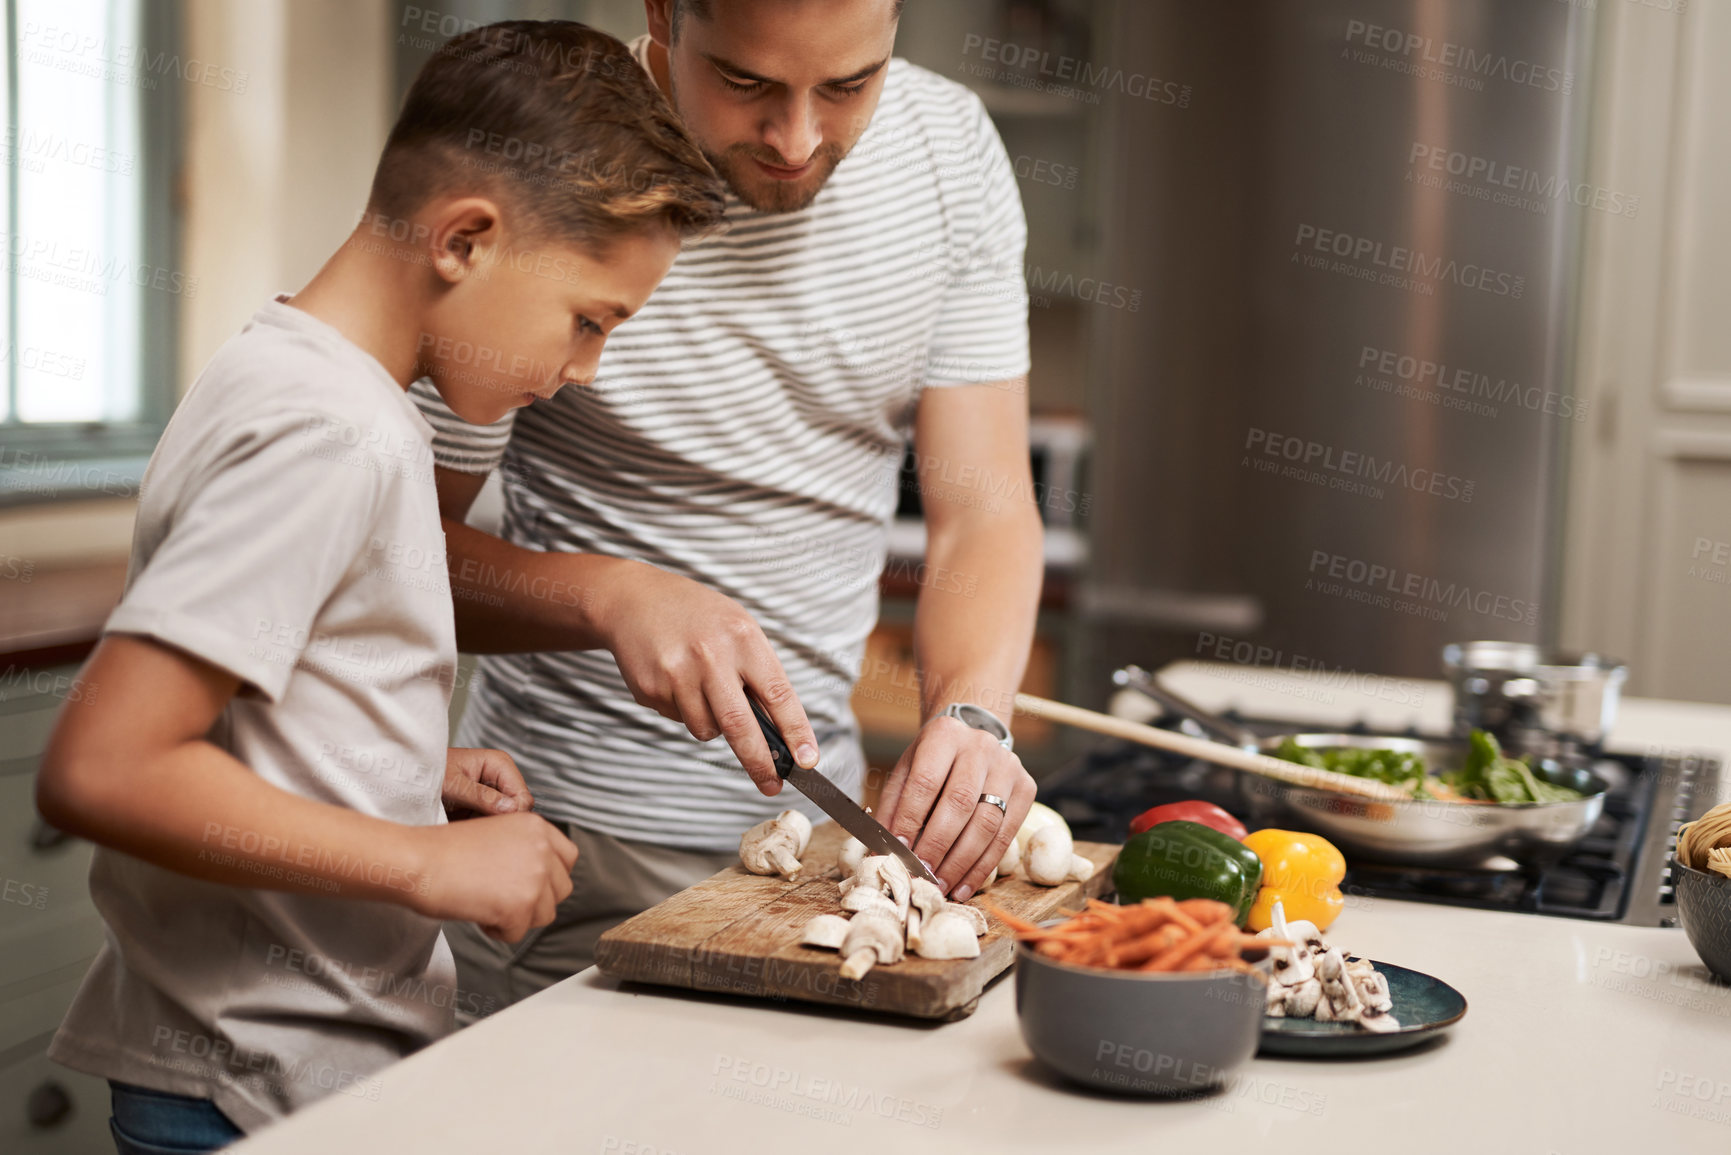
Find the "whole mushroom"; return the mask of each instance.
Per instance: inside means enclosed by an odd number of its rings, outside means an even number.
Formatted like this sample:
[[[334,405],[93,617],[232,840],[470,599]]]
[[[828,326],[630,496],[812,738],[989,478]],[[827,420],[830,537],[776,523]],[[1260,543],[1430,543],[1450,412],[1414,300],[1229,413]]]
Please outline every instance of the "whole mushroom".
[[[799,858],[809,844],[812,831],[811,822],[802,814],[793,810],[784,810],[774,818],[752,826],[741,838],[740,857],[745,869],[754,874],[792,876],[801,868]]]
[[[1053,823],[1036,830],[1028,841],[1022,864],[1027,875],[1031,881],[1047,886],[1057,886],[1069,878],[1073,864],[1073,842],[1068,828],[1061,823]]]

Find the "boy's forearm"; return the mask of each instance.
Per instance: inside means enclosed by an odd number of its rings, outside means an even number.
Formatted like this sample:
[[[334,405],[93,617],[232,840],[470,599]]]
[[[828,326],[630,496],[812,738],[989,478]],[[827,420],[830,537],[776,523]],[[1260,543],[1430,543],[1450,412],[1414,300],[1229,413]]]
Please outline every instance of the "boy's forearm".
[[[46,818],[58,828],[182,874],[220,884],[390,902],[411,907],[426,892],[427,866],[418,828],[397,824],[279,790],[210,742],[193,741],[144,759],[130,759],[125,775],[77,770],[49,762],[39,800]]]
[[[447,517],[444,526],[459,648],[466,653],[505,653],[599,649],[606,645],[597,627],[600,605],[608,589],[640,563],[600,555],[535,551],[519,547]]]

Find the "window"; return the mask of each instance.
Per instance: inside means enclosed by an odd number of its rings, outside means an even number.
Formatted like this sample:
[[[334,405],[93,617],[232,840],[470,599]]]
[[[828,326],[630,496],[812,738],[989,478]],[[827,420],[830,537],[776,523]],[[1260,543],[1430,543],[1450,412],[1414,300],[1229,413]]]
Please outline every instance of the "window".
[[[3,178],[0,182],[0,228],[7,242],[0,277],[0,374],[0,503],[130,492],[172,406],[176,302],[197,286],[180,268],[170,197],[178,143],[179,88],[196,64],[179,58],[174,47],[172,0],[3,0],[5,22]]]

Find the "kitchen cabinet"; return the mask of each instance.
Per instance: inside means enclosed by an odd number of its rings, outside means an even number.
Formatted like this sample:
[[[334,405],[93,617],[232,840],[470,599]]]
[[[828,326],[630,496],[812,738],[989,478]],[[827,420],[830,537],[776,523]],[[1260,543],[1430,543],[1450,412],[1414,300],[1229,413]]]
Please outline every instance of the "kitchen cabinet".
[[[1593,122],[1591,186],[1639,196],[1638,210],[1625,215],[1590,213],[1576,356],[1594,413],[1572,450],[1563,541],[1561,643],[1615,654],[1629,663],[1631,693],[1731,704],[1731,567],[1731,330],[1725,323],[1731,292],[1723,271],[1731,260],[1731,221],[1724,212],[1725,189],[1731,182],[1731,142],[1724,119],[1731,83],[1722,63],[1731,52],[1731,8],[1721,3],[1598,6],[1604,29],[1605,94]]]
[[[33,799],[36,770],[62,701],[52,688],[67,685],[77,672],[76,665],[18,670],[0,704],[0,748],[8,755],[0,764],[0,1150],[21,1155],[110,1150],[106,1081],[73,1072],[47,1061],[46,1050],[102,941],[104,928],[87,890],[91,845],[47,831],[37,818]]]

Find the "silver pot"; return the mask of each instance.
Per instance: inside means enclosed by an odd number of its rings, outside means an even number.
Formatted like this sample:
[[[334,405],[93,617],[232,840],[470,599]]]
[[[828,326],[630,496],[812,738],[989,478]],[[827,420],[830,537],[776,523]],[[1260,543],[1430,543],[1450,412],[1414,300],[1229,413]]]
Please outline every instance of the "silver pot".
[[[1454,695],[1454,735],[1462,739],[1474,728],[1491,731],[1510,752],[1552,758],[1598,749],[1613,726],[1627,669],[1624,663],[1598,654],[1551,651],[1530,644],[1494,641],[1449,644],[1443,651],[1443,664]]]
[[[1350,859],[1401,865],[1482,868],[1499,855],[1536,866],[1554,861],[1587,834],[1602,812],[1607,784],[1587,770],[1551,763],[1533,768],[1536,776],[1583,792],[1584,798],[1567,802],[1507,804],[1430,801],[1384,802],[1332,791],[1298,786],[1242,772],[1237,774],[1237,788],[1252,825],[1295,829],[1324,835]],[[1193,729],[1214,740],[1272,755],[1288,738],[1310,748],[1385,748],[1422,755],[1432,770],[1458,767],[1465,760],[1466,743],[1440,743],[1408,738],[1331,733],[1299,733],[1260,738],[1227,719],[1213,715],[1155,682],[1151,675],[1133,666],[1115,672],[1115,683],[1138,691],[1194,723]]]

